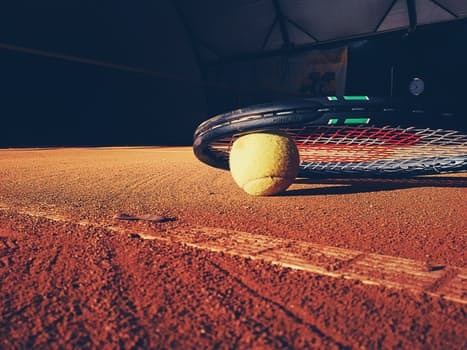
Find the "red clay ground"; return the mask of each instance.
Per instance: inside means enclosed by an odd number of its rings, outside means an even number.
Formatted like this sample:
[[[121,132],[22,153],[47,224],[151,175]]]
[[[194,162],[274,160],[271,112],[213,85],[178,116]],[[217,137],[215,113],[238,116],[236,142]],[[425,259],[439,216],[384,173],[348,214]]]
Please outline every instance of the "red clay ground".
[[[411,290],[362,284],[359,280],[349,280],[285,268],[264,261],[191,247],[170,238],[170,232],[192,232],[194,227],[220,228],[293,241],[306,242],[410,259],[436,267],[465,268],[465,250],[467,177],[459,175],[430,177],[417,180],[345,180],[323,181],[299,180],[281,197],[250,197],[237,188],[227,172],[211,168],[197,161],[189,148],[117,148],[109,149],[1,150],[0,158],[0,348],[76,347],[207,348],[414,348],[462,349],[467,347],[466,304]],[[116,222],[114,215],[119,213],[162,215],[176,220],[164,223]],[[165,234],[166,240],[143,240],[131,230]],[[110,229],[116,225],[124,226],[130,235]],[[464,283],[459,295],[465,302],[467,290]]]

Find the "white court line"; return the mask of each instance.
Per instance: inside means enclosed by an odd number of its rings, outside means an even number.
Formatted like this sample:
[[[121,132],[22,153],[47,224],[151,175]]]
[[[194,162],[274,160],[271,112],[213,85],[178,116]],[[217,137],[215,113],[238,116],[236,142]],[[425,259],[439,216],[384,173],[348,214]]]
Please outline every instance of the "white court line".
[[[284,267],[332,277],[359,281],[364,284],[383,286],[396,289],[410,290],[415,293],[425,293],[429,295],[462,304],[467,304],[467,268],[448,266],[430,266],[421,261],[334,247],[302,241],[278,238],[262,235],[217,228],[198,226],[175,228],[169,228],[164,232],[159,232],[127,222],[125,227],[114,223],[107,225],[100,223],[93,223],[85,220],[77,222],[63,216],[41,211],[23,210],[18,213],[47,219],[60,222],[66,222],[83,226],[96,227],[128,235],[136,233],[140,238],[145,239],[180,243],[193,248],[228,254],[267,262]],[[0,210],[7,210],[6,205],[0,206]]]

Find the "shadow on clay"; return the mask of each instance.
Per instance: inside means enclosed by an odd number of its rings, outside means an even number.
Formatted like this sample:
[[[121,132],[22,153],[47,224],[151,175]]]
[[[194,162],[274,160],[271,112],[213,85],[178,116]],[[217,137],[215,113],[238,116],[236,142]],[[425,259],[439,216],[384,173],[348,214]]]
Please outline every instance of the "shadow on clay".
[[[467,187],[467,177],[452,177],[446,176],[438,177],[416,177],[404,179],[386,179],[370,178],[348,179],[319,179],[297,178],[293,184],[320,185],[325,185],[325,186],[296,189],[290,189],[279,195],[284,197],[291,196],[318,195],[336,195],[375,192],[424,187],[453,188],[463,188]]]

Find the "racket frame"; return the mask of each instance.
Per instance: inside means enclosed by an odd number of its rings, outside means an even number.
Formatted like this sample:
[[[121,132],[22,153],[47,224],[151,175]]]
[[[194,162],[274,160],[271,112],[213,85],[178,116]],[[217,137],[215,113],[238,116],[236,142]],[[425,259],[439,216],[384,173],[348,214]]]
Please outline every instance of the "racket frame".
[[[426,114],[419,110],[411,111],[398,101],[376,97],[360,96],[330,96],[323,98],[308,98],[296,99],[283,102],[268,103],[234,110],[211,118],[200,124],[194,133],[193,150],[198,159],[211,166],[228,170],[229,166],[227,157],[220,157],[210,146],[217,141],[236,137],[253,132],[271,132],[310,126],[353,127],[365,128],[384,127],[407,128],[412,125],[418,125],[422,127],[427,123]],[[412,171],[408,170],[381,172],[377,176],[397,176],[427,174],[449,171],[432,167]],[[467,164],[457,164],[451,171],[464,171]],[[373,175],[371,172],[363,172],[359,175],[357,170],[355,174],[349,174],[353,177]],[[334,175],[327,173],[324,177],[334,177],[340,175],[338,170]],[[306,172],[313,173],[309,170],[301,171],[301,175],[307,176]],[[320,175],[318,170],[313,176]]]

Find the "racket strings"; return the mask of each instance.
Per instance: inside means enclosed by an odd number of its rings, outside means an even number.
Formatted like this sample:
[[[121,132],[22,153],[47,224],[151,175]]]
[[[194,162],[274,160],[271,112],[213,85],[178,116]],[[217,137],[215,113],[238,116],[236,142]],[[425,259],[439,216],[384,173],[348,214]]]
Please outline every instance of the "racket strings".
[[[333,127],[305,127],[298,129],[290,129],[286,130],[294,139],[300,152],[302,161],[323,162],[359,162],[386,159],[390,158],[397,159],[439,155],[450,156],[457,155],[462,151],[466,154],[466,136],[452,131],[410,128],[406,129],[398,128],[355,127],[351,128]]]
[[[302,171],[318,172],[324,174],[366,173],[382,171],[387,172],[420,169],[428,167],[442,171],[446,169],[457,168],[463,169],[467,167],[467,136],[455,131],[439,129],[423,129],[413,128],[356,126],[352,127],[332,126],[304,126],[297,128],[286,128],[282,130],[288,133],[294,139],[300,154]],[[209,149],[218,158],[228,160],[230,149],[232,144],[238,136],[234,135],[211,143]]]
[[[418,141],[418,137],[402,137],[389,128],[368,128],[316,127],[311,129],[307,126],[299,129],[287,129],[286,131],[291,134],[295,141],[300,153],[302,161],[325,162],[361,162],[377,158],[385,158],[391,154],[391,146],[402,145],[408,145]]]

